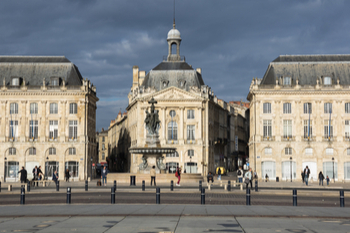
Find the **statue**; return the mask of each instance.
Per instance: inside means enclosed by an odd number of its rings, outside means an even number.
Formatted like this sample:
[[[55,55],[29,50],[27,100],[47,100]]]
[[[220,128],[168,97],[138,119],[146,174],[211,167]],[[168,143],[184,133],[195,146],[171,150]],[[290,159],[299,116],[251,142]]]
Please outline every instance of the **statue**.
[[[153,99],[155,98],[152,98],[148,103],[152,104],[151,105],[151,110],[150,114],[146,109],[146,117],[144,121],[148,132],[151,135],[153,135],[158,133],[159,125],[160,125],[159,114],[158,116],[159,111],[157,110],[156,112],[154,104],[158,102]]]
[[[157,163],[157,167],[161,170],[165,170],[166,169],[166,165],[164,165],[163,161],[164,157],[162,156],[158,158]]]
[[[145,170],[148,166],[148,164],[146,159],[143,155],[142,157],[142,162],[143,163],[139,164],[139,168],[140,172],[141,170]]]

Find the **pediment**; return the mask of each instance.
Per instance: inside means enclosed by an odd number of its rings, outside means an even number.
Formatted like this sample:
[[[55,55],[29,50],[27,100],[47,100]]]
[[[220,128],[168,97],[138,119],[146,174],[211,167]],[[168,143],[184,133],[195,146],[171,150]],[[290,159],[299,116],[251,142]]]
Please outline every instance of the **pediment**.
[[[168,88],[163,90],[156,93],[154,93],[154,95],[148,97],[147,99],[151,99],[152,97],[152,96],[157,100],[170,101],[175,100],[173,101],[186,100],[201,100],[201,97],[197,95],[183,90],[176,87],[170,87]]]

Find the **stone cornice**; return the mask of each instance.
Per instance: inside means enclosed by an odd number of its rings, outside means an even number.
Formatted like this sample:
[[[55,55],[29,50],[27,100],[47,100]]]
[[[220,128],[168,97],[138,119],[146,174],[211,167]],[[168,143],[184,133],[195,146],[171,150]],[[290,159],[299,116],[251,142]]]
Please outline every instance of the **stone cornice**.
[[[306,91],[300,90],[302,91],[292,91],[294,90],[283,91],[277,90],[279,91],[273,90],[262,90],[254,91],[254,94],[259,95],[265,94],[272,95],[326,95],[324,94],[333,95],[337,94],[340,95],[349,95],[350,93],[350,89],[348,90],[321,90],[317,91],[313,90]]]

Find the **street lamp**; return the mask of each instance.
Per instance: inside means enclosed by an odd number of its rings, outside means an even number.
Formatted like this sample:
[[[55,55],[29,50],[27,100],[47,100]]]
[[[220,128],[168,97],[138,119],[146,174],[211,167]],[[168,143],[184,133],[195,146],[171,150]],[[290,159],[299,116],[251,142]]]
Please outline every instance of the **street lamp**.
[[[334,157],[332,157],[333,167],[333,180],[335,184],[335,180],[334,167]]]
[[[8,168],[7,157],[4,158],[6,164],[5,175],[5,180],[4,180],[6,183],[6,179],[8,174]]]
[[[91,181],[92,179],[92,172],[93,168],[92,165],[93,157],[91,155]]]
[[[290,164],[291,178],[291,183],[292,181],[292,157],[290,157]]]

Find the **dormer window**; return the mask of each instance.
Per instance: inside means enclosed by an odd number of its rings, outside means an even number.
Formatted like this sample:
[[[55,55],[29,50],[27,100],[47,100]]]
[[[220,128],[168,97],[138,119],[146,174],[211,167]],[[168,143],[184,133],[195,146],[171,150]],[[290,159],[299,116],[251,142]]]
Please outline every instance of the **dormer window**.
[[[332,81],[331,77],[324,77],[324,81],[323,79],[324,83],[324,85],[332,85]]]
[[[167,87],[167,82],[164,81],[163,83],[163,87]]]
[[[291,77],[284,77],[283,80],[283,85],[291,85]]]
[[[57,77],[51,77],[50,84],[52,86],[59,86],[59,78]]]
[[[12,77],[11,84],[13,86],[19,86],[19,78],[18,77],[14,77],[13,79]]]
[[[179,79],[178,84],[180,88],[184,88],[185,86],[186,81],[184,80],[180,80]]]

